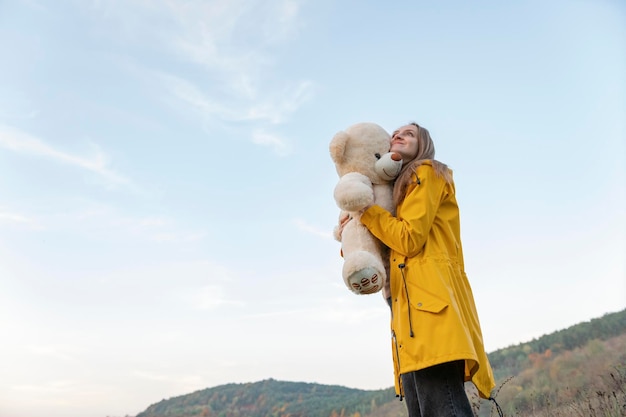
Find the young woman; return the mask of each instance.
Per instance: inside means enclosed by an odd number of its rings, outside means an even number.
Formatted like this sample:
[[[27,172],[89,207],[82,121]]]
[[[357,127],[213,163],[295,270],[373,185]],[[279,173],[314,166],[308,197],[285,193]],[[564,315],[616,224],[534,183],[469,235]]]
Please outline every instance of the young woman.
[[[403,160],[403,168],[394,185],[395,216],[379,206],[373,205],[364,210],[359,220],[390,249],[390,302],[392,313],[392,345],[397,394],[405,399],[410,417],[433,417],[474,416],[464,388],[464,382],[472,380],[482,397],[488,398],[495,384],[491,368],[484,350],[481,330],[471,288],[464,270],[463,254],[460,236],[460,219],[451,170],[444,164],[434,159],[435,151],[433,142],[427,129],[412,123],[397,129],[392,135],[391,150],[400,154]]]

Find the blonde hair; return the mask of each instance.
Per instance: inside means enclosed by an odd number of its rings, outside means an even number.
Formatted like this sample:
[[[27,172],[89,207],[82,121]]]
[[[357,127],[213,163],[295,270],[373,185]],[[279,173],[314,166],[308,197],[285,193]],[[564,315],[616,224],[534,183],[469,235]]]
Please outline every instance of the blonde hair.
[[[417,153],[413,159],[405,163],[400,173],[396,179],[394,184],[393,195],[394,204],[396,207],[404,200],[406,191],[410,183],[418,182],[417,169],[424,161],[430,160],[437,176],[442,177],[449,183],[452,183],[452,175],[451,171],[447,165],[434,159],[435,155],[435,149],[434,144],[429,132],[426,128],[420,127],[415,121],[408,124],[417,127]]]

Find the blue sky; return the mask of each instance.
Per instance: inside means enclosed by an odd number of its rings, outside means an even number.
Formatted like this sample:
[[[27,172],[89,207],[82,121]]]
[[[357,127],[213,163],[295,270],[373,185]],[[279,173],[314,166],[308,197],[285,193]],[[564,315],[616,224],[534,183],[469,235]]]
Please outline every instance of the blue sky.
[[[338,178],[327,151],[334,133],[356,122],[373,121],[390,131],[413,120],[430,129],[439,158],[454,169],[460,206],[467,271],[474,290],[487,349],[492,351],[625,308],[626,52],[626,6],[619,0],[434,2],[312,1],[288,0],[126,1],[0,1],[0,375],[0,415],[15,417],[95,417],[133,415],[161,399],[231,382],[251,382],[269,378],[375,389],[393,385],[387,310],[381,296],[355,296],[343,286],[338,244],[330,235],[339,213],[331,194]]]

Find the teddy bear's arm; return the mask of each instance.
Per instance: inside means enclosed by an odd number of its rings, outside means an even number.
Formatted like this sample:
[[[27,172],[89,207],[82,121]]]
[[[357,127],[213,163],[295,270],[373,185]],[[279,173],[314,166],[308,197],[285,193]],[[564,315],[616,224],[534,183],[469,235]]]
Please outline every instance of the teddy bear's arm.
[[[334,198],[339,208],[345,211],[354,212],[361,210],[374,202],[374,193],[372,184],[368,177],[362,174],[355,172],[351,172],[341,177],[334,191]]]

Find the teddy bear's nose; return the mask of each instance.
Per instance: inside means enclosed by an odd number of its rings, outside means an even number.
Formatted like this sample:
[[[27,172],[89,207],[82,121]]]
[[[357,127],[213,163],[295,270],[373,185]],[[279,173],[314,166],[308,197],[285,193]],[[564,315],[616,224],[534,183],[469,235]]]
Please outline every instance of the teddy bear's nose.
[[[400,154],[395,152],[391,154],[391,159],[395,161],[399,161],[403,159],[402,158]]]

